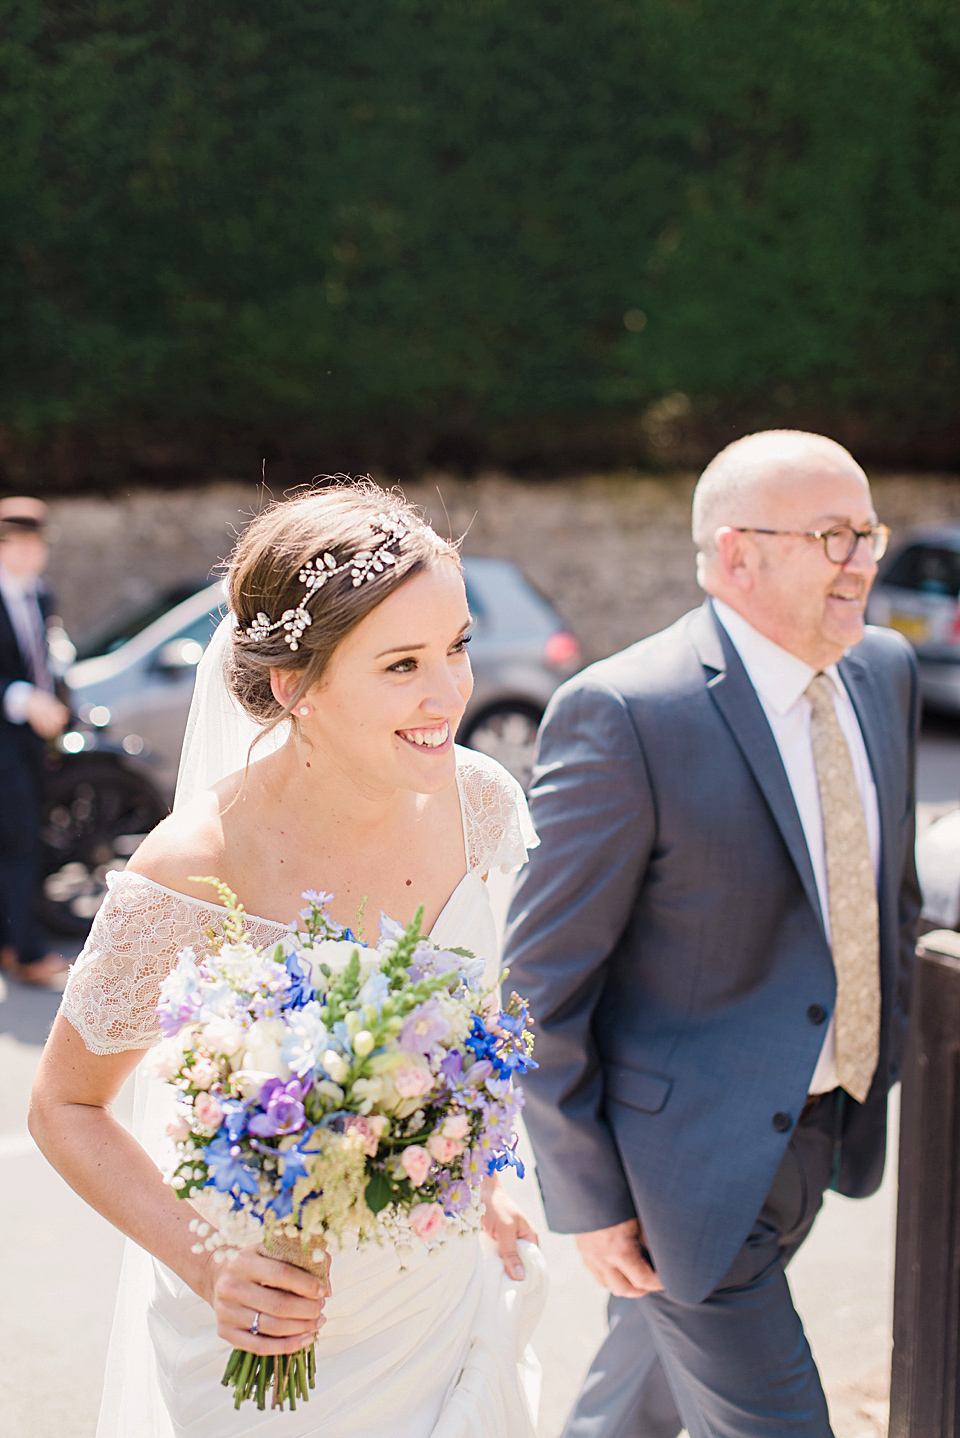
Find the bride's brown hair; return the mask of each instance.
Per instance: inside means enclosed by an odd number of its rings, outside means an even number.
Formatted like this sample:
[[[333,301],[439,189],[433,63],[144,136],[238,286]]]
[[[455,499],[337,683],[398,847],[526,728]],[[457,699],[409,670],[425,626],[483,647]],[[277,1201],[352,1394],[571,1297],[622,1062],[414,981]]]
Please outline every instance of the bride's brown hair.
[[[329,485],[272,505],[256,517],[237,542],[227,568],[228,605],[237,619],[227,676],[234,694],[249,715],[269,729],[288,717],[296,723],[295,708],[305,693],[321,678],[340,642],[393,591],[443,557],[459,562],[458,547],[437,535],[418,510],[397,491],[383,491],[370,478]],[[383,542],[375,523],[381,515],[402,524],[407,532],[391,549],[395,562],[370,581],[354,586],[349,567],[329,578],[321,589],[309,594],[298,576],[306,563],[331,554],[338,566]],[[274,622],[305,599],[312,621],[298,638],[298,649],[292,650],[281,627],[265,637],[249,637],[246,632],[262,614]],[[297,671],[301,677],[286,708],[280,705],[271,691],[270,669]]]

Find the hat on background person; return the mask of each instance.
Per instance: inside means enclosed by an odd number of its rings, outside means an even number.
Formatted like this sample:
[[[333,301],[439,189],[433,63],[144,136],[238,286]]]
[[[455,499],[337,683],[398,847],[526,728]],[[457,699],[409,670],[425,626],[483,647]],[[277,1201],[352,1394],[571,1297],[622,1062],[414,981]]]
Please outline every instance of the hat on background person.
[[[44,536],[48,518],[48,506],[41,500],[25,496],[0,498],[0,540],[19,534],[35,534]]]

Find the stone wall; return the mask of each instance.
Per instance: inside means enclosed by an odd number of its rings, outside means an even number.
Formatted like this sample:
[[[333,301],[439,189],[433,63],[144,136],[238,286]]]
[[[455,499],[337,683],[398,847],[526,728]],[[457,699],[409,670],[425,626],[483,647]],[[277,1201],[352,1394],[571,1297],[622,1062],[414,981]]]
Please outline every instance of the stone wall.
[[[661,477],[629,473],[539,482],[519,481],[495,473],[468,481],[438,475],[404,486],[409,497],[424,507],[439,530],[465,535],[464,553],[507,557],[517,562],[579,636],[587,658],[598,658],[662,627],[699,602],[688,522],[693,475]],[[214,481],[205,486],[179,491],[138,490],[110,498],[92,496],[53,501],[55,531],[50,575],[68,628],[79,640],[175,584],[202,579],[229,553],[233,538],[262,503],[259,488],[230,481]],[[874,478],[877,513],[899,533],[915,523],[960,518],[960,481],[954,476],[885,476]]]

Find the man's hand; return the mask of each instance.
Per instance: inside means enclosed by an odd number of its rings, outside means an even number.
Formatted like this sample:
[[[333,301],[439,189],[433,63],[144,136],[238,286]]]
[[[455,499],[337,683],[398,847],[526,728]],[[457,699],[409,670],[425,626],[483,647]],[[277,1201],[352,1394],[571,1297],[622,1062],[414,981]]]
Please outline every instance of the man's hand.
[[[57,699],[43,690],[35,688],[32,693],[27,704],[26,717],[31,728],[43,739],[52,739],[59,735],[65,728],[69,720],[69,710]]]
[[[576,1242],[585,1265],[600,1285],[616,1296],[638,1298],[649,1292],[662,1290],[663,1286],[653,1269],[642,1255],[640,1247],[643,1237],[639,1222],[634,1218],[608,1228],[576,1235]]]

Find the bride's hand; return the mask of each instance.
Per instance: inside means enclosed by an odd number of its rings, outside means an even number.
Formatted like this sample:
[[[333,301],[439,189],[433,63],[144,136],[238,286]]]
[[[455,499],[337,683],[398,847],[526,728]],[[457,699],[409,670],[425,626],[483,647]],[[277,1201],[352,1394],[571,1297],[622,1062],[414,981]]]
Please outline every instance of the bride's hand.
[[[524,1239],[538,1245],[538,1238],[536,1232],[522,1211],[501,1186],[494,1175],[484,1180],[481,1189],[481,1197],[485,1206],[482,1220],[485,1231],[496,1244],[507,1274],[511,1279],[522,1280],[524,1276],[524,1268],[517,1249],[518,1240]]]
[[[215,1311],[218,1335],[235,1348],[265,1355],[293,1353],[312,1344],[325,1320],[322,1315],[324,1297],[320,1280],[313,1275],[285,1262],[263,1256],[254,1248],[242,1250],[213,1270],[208,1300]],[[259,1317],[257,1334],[250,1331],[257,1313]]]

